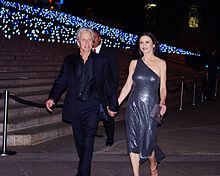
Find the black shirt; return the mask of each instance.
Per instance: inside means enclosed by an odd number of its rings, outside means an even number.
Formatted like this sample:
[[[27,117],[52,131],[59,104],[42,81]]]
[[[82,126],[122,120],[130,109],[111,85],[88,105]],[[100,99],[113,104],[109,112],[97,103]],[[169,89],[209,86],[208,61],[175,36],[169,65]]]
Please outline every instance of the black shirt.
[[[93,70],[93,61],[91,55],[90,55],[87,61],[84,64],[84,61],[80,55],[79,59],[80,61],[78,66],[77,75],[79,86],[78,93],[78,97],[80,101],[84,101],[93,98],[95,98],[97,94],[96,95],[95,84]]]

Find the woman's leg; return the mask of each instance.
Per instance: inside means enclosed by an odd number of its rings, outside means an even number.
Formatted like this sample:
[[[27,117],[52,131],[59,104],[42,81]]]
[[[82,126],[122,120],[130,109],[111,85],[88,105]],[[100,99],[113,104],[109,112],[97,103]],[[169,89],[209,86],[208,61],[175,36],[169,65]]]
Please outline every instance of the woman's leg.
[[[151,176],[158,176],[159,175],[158,170],[157,162],[155,154],[155,152],[153,151],[149,159],[150,165],[150,170]]]
[[[140,158],[139,154],[135,153],[131,153],[129,154],[132,166],[133,174],[133,176],[139,176],[139,164]]]

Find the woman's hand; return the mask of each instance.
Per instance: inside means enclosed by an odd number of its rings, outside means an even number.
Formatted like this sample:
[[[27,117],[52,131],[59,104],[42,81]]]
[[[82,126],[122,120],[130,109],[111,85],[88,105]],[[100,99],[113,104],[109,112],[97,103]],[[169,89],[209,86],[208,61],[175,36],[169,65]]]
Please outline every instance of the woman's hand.
[[[109,111],[109,106],[107,106],[107,109],[109,116],[113,117],[118,113],[110,110]]]
[[[161,110],[160,108],[160,113],[162,117],[166,112],[167,108],[167,106],[165,104],[160,104]]]

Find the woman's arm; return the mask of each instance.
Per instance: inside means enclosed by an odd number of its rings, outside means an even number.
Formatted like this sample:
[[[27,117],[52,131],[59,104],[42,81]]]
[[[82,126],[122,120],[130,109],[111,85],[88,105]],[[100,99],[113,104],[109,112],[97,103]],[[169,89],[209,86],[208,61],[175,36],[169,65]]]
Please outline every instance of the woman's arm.
[[[167,69],[166,62],[163,60],[162,60],[159,65],[160,65],[160,103],[159,103],[162,108],[161,109],[161,115],[165,114],[167,108],[166,105],[167,90],[166,86],[167,74],[166,75]]]
[[[134,72],[137,62],[137,60],[132,60],[130,63],[129,68],[129,72],[126,82],[123,87],[120,93],[118,100],[119,105],[121,105],[121,104],[127,96],[131,90],[133,83],[132,76]]]

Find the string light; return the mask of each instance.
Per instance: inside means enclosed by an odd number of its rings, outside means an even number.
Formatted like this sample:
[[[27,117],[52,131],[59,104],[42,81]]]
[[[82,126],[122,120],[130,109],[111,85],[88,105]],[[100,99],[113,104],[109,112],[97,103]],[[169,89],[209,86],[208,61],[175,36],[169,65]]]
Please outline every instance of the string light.
[[[128,49],[133,49],[137,40],[138,36],[136,34],[126,33],[120,29],[116,28],[111,28],[102,24],[86,19],[80,18],[66,13],[38,7],[34,7],[32,6],[4,0],[0,0],[0,4],[2,5],[0,9],[0,29],[5,33],[5,37],[11,39],[15,35],[19,35],[24,34],[31,40],[42,42],[53,42],[61,43],[76,44],[76,32],[79,27],[87,27],[99,30],[103,38],[103,44],[108,47]],[[160,44],[161,52],[177,54],[200,56],[199,52],[186,51],[180,48],[177,48],[173,46],[169,46],[165,44]]]

